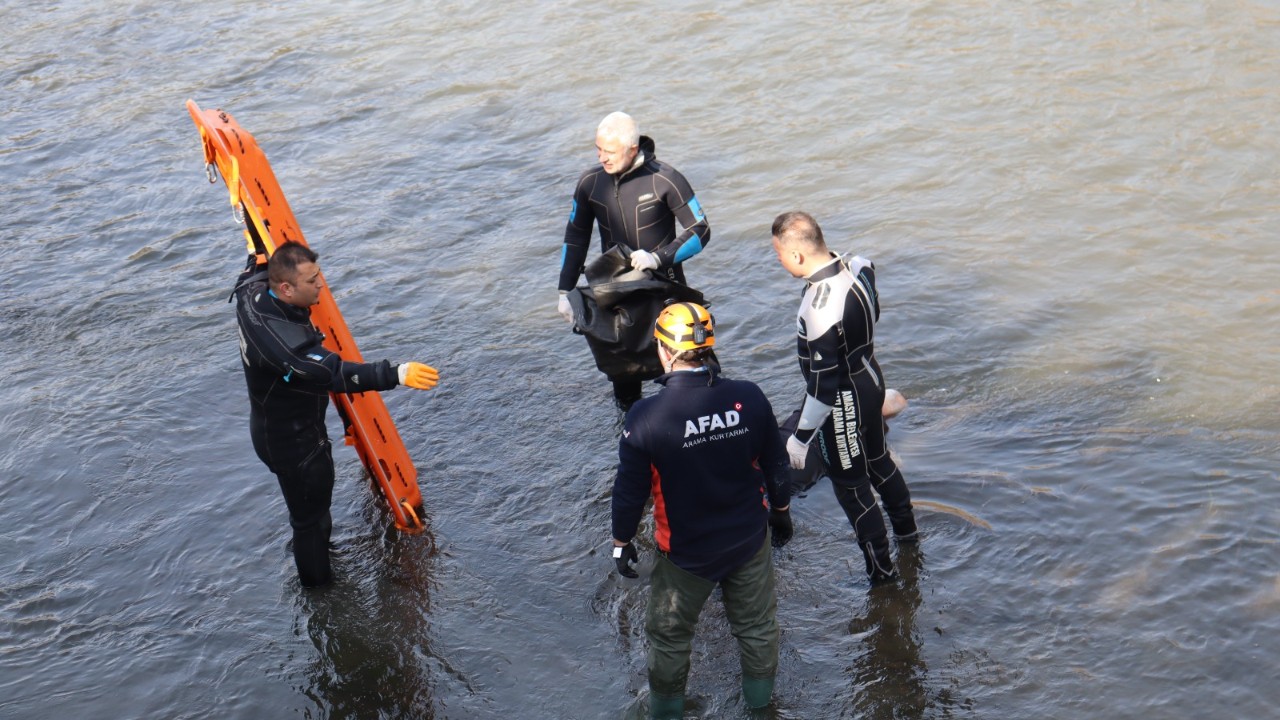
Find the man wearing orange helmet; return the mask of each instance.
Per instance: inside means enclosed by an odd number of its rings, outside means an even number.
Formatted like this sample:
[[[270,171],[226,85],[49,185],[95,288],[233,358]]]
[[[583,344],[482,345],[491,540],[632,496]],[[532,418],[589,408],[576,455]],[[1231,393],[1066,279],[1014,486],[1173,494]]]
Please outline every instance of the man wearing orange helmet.
[[[658,355],[666,372],[655,381],[664,386],[658,394],[639,400],[628,413],[619,446],[619,463],[612,496],[612,526],[615,564],[621,576],[638,577],[630,563],[638,561],[634,538],[646,504],[652,494],[657,554],[651,575],[646,625],[651,718],[681,718],[692,638],[700,611],[713,590],[719,585],[732,631],[739,642],[744,700],[750,708],[769,704],[778,663],[778,631],[771,546],[783,546],[791,537],[789,471],[786,453],[772,407],[756,384],[721,377],[713,351],[715,336],[711,313],[696,303],[680,302],[663,309],[654,327]]]

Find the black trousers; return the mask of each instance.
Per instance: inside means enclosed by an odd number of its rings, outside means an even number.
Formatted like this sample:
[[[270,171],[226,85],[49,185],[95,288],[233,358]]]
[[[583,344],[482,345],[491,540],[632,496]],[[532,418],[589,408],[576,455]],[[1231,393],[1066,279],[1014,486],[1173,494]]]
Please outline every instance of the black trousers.
[[[325,434],[306,433],[303,437],[271,437],[255,421],[251,433],[255,450],[261,460],[276,476],[289,513],[289,519],[293,532],[293,555],[302,586],[312,587],[327,584],[332,578],[329,550],[332,526],[330,510],[335,474],[330,441]]]

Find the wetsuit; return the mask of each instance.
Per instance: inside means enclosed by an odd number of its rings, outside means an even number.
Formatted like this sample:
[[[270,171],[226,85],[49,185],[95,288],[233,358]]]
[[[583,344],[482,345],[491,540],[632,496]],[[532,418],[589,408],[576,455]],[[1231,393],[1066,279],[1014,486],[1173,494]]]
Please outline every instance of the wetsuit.
[[[563,292],[573,290],[581,275],[589,249],[593,223],[599,227],[602,254],[617,244],[631,251],[639,249],[656,253],[660,263],[657,271],[685,285],[682,263],[697,254],[710,242],[710,230],[708,221],[689,183],[679,171],[656,158],[655,142],[647,136],[640,136],[638,158],[631,169],[620,175],[610,175],[598,164],[582,174],[575,188],[572,208],[565,232],[558,289]],[[641,381],[615,380],[615,395],[625,407],[640,398]],[[685,229],[677,235],[676,220]]]
[[[235,293],[241,357],[251,403],[250,430],[255,453],[277,477],[287,506],[293,531],[293,553],[302,585],[323,585],[331,579],[329,544],[331,529],[330,504],[335,471],[325,421],[330,392],[352,393],[393,388],[399,383],[396,368],[385,360],[373,363],[349,363],[322,346],[324,337],[311,322],[309,309],[296,307],[276,298],[267,285],[265,271],[256,274],[252,265],[240,276]]]
[[[873,329],[880,313],[873,264],[856,255],[848,265],[834,256],[830,262],[809,275],[797,321],[799,363],[806,382],[806,395],[796,435],[806,441],[817,431],[819,446],[837,497],[857,535],[869,576],[874,580],[891,577],[894,573],[884,520],[871,489],[875,488],[898,538],[914,538],[916,527],[906,482],[887,450],[881,410],[886,390],[882,374],[874,355]]]
[[[659,271],[684,284],[684,276],[681,264],[701,251],[710,241],[710,230],[708,221],[689,183],[679,171],[656,158],[654,140],[642,135],[639,144],[640,157],[632,169],[620,175],[610,175],[598,164],[581,175],[576,187],[562,250],[559,290],[568,291],[574,288],[582,272],[589,249],[593,223],[599,226],[602,253],[618,243],[632,250],[640,249],[656,253],[660,261]],[[677,219],[684,230],[677,236],[675,229]]]
[[[773,411],[761,390],[752,383],[721,378],[713,369],[675,371],[655,380],[665,387],[656,395],[641,400],[629,411],[619,446],[619,464],[612,497],[612,532],[617,541],[632,541],[647,501],[652,494],[658,557],[652,574],[646,628],[649,641],[649,678],[651,690],[658,697],[682,696],[686,684],[692,636],[701,608],[716,586],[720,587],[733,634],[739,641],[744,678],[772,681],[777,668],[778,638],[773,570],[767,532],[768,511],[764,501],[782,509],[790,503],[789,465]]]

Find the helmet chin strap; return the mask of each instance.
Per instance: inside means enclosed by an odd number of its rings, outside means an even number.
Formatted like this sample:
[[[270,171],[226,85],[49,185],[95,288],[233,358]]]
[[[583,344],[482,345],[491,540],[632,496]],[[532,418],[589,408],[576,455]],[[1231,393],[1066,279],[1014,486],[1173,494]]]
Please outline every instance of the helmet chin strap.
[[[673,368],[675,360],[675,356],[667,352],[665,347],[660,344],[659,345],[660,360],[666,373],[673,372]]]
[[[674,365],[683,351],[672,354],[667,352],[665,348],[659,345],[660,361],[663,366],[666,373],[674,372]],[[691,367],[686,370],[690,372],[705,371],[710,369],[704,364],[695,367]],[[666,359],[662,360],[665,354]]]

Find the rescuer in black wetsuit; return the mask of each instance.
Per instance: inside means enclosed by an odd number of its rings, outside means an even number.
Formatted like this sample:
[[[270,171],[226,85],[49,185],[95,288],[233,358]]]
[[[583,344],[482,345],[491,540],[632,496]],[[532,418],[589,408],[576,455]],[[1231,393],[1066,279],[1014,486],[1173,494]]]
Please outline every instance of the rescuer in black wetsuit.
[[[882,412],[887,388],[874,354],[873,329],[880,313],[873,264],[858,256],[848,265],[828,250],[817,222],[806,213],[792,212],[779,215],[772,227],[774,249],[782,266],[793,275],[808,281],[797,318],[799,363],[806,382],[806,394],[796,431],[786,443],[793,468],[803,469],[810,442],[816,434],[835,494],[855,530],[870,579],[875,583],[895,577],[884,520],[872,489],[878,493],[899,543],[916,541],[917,530],[907,484],[888,451]]]
[[[561,253],[558,312],[572,323],[572,312],[565,295],[577,285],[589,251],[593,223],[599,226],[602,253],[619,244],[629,249],[632,268],[654,270],[683,285],[685,281],[682,263],[700,252],[710,241],[709,223],[688,181],[675,168],[657,159],[653,139],[640,135],[635,121],[624,113],[616,112],[606,116],[598,126],[596,140],[599,164],[583,173],[576,186]],[[640,381],[615,382],[615,396],[624,409],[641,396]],[[676,222],[684,229],[677,235]]]
[[[318,302],[324,285],[315,253],[301,244],[287,241],[270,257],[267,271],[257,271],[254,256],[238,280],[235,292],[241,356],[251,404],[250,432],[256,454],[277,477],[288,509],[293,533],[293,552],[301,583],[311,588],[331,581],[329,546],[331,528],[330,505],[335,470],[324,418],[330,394],[388,390],[400,384],[426,390],[438,383],[437,370],[415,361],[394,366],[386,360],[370,363],[349,363],[322,346],[324,336],[312,325],[309,308]]]
[[[668,372],[656,380],[665,389],[636,403],[628,414],[619,445],[619,463],[612,495],[612,527],[615,562],[620,575],[637,577],[630,565],[638,557],[633,540],[647,502],[652,494],[657,555],[652,573],[646,623],[651,718],[681,718],[692,639],[700,610],[714,589],[720,587],[731,629],[740,646],[744,700],[749,707],[764,707],[770,701],[779,658],[775,587],[770,545],[783,546],[791,537],[789,470],[785,450],[771,405],[756,384],[721,377],[712,350],[715,329],[709,312],[698,304],[682,302],[666,307],[655,325],[659,356]]]

